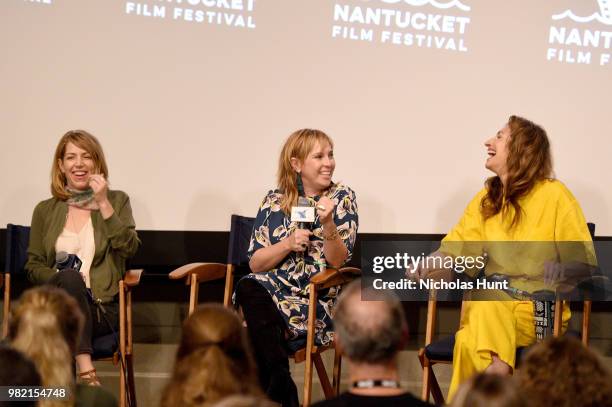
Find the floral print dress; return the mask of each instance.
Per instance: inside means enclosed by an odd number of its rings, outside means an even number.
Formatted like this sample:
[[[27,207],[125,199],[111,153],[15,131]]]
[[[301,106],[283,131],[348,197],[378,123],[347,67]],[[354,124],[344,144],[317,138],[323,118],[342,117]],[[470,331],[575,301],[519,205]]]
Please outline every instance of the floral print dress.
[[[289,349],[296,350],[304,345],[307,332],[307,320],[309,300],[308,284],[311,278],[325,268],[323,229],[317,214],[310,228],[312,232],[309,249],[303,253],[292,252],[274,268],[267,272],[252,273],[244,277],[256,280],[268,291],[287,325],[289,336]],[[282,193],[277,190],[269,191],[261,204],[256,217],[248,251],[249,259],[258,249],[273,245],[288,237],[298,226],[298,222],[291,222],[290,217],[281,210]],[[351,258],[358,227],[358,214],[355,194],[347,185],[335,184],[326,195],[335,203],[334,220],[340,237],[348,250],[347,262]],[[331,318],[331,309],[341,287],[332,287],[325,292],[321,292],[318,297],[315,341],[316,345],[326,345],[333,337]],[[320,198],[316,196],[309,199],[314,207]]]

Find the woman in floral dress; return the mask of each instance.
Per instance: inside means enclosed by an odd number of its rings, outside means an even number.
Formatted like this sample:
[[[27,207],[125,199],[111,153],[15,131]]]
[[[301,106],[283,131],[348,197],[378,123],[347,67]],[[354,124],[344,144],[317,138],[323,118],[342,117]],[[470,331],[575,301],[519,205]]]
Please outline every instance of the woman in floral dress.
[[[261,385],[271,399],[287,406],[298,406],[297,388],[290,375],[288,359],[289,354],[304,346],[307,333],[308,287],[311,277],[328,267],[339,267],[350,260],[358,227],[357,205],[354,192],[344,184],[331,182],[335,166],[332,141],[322,130],[302,129],[291,134],[284,146],[279,160],[278,188],[268,193],[261,204],[256,217],[249,250],[251,274],[244,277],[237,285],[236,300],[244,315],[257,360]],[[332,339],[331,310],[339,288],[332,288],[319,294],[315,340],[317,345],[327,344]],[[291,209],[303,194],[316,209],[315,222],[301,224],[291,221]]]

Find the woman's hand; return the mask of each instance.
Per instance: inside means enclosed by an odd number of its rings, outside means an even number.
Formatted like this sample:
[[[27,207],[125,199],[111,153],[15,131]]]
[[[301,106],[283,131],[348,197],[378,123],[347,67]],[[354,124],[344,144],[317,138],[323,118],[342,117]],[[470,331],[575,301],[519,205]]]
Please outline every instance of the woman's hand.
[[[89,181],[89,185],[92,189],[94,194],[94,198],[97,203],[100,204],[108,200],[107,194],[108,192],[108,184],[106,180],[103,175],[99,174],[91,174]]]
[[[413,280],[417,281],[425,278],[428,270],[424,268],[421,262],[418,262],[416,266],[414,263],[410,263],[407,268],[405,273],[405,277],[411,280]]]
[[[324,226],[326,225],[330,225],[334,224],[334,219],[333,215],[335,207],[334,202],[329,198],[323,195],[318,202],[316,207],[317,213],[319,217],[320,224]]]
[[[442,279],[450,280],[452,276],[452,268],[445,268],[447,267],[437,268],[434,267],[430,268],[425,266],[425,263],[430,264],[427,260],[422,258],[423,259],[418,260],[416,266],[414,263],[410,263],[405,273],[406,278],[414,280],[419,280],[427,278]],[[431,263],[435,266],[437,264],[443,265],[445,254],[439,251],[435,251],[426,257],[432,259]],[[434,261],[439,258],[441,261]]]
[[[308,248],[310,244],[310,237],[313,233],[311,231],[304,229],[297,229],[285,239],[286,244],[290,251],[300,252],[304,252]]]
[[[100,212],[104,220],[109,218],[114,214],[114,210],[108,199],[108,183],[102,174],[91,174],[89,181],[89,186],[93,189],[94,199],[99,207]]]

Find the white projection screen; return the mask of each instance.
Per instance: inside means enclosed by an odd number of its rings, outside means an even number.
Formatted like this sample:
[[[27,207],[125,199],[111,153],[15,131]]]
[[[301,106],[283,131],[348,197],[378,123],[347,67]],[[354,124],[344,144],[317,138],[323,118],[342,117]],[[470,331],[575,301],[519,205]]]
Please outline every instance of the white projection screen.
[[[612,150],[610,143],[612,132],[612,0],[145,0],[1,0],[0,5],[0,74],[2,107],[0,111],[0,225],[11,223],[29,224],[34,204],[48,197],[52,155],[59,137],[69,129],[84,128],[100,138],[108,159],[111,187],[129,193],[139,230],[228,231],[230,213],[254,216],[261,199],[275,184],[276,164],[283,141],[292,131],[306,126],[323,129],[334,139],[337,164],[334,180],[346,182],[357,192],[361,233],[446,233],[458,219],[471,197],[480,189],[486,176],[484,140],[494,134],[512,113],[524,116],[544,126],[552,141],[556,174],[578,198],[587,219],[597,224],[598,235],[612,235]]]

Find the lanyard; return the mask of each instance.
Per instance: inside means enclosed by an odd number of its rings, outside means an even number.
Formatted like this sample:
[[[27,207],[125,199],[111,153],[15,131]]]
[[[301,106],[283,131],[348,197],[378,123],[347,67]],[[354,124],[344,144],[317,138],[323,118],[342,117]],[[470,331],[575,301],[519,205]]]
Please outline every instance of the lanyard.
[[[363,389],[379,387],[388,388],[399,388],[400,386],[399,382],[395,380],[361,380],[353,382],[352,387],[355,388],[359,388]]]

